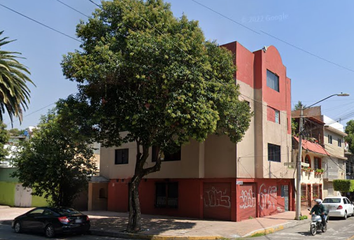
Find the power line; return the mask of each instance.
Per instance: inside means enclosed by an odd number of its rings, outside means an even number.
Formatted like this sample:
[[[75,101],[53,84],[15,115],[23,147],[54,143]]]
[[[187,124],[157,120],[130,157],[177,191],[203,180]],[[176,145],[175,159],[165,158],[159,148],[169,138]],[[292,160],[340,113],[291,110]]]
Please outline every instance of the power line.
[[[194,2],[200,5],[221,16],[239,25],[257,34],[261,34],[255,30],[252,29],[246,26],[245,25],[238,22],[222,14],[207,6],[203,4],[198,2],[199,1],[191,0]]]
[[[91,0],[89,0],[89,1],[98,7],[101,8],[101,6],[100,6],[93,1]]]
[[[319,56],[308,51],[295,45],[288,42],[279,38],[264,31],[260,30],[260,32],[266,35],[284,43],[294,48],[310,55],[326,62],[336,66],[342,68],[351,72],[354,72],[354,70],[343,66],[334,62]],[[195,0],[190,0],[201,6],[227,19],[232,22],[237,24],[255,33],[260,34],[259,32],[252,29],[236,21],[209,7]]]
[[[52,105],[57,104],[55,102],[50,104],[49,104],[39,109],[24,116],[25,117],[29,116],[38,112]],[[8,125],[10,124],[6,123],[4,124]]]
[[[82,15],[88,17],[86,18],[90,18],[91,17],[74,8],[63,2],[59,0],[57,0],[58,2],[62,4],[75,11],[81,14]]]
[[[32,21],[49,29],[58,33],[74,40],[81,43],[81,41],[64,33],[49,26],[32,18],[25,15],[15,10],[0,3],[0,7],[1,5],[2,7],[7,9]]]

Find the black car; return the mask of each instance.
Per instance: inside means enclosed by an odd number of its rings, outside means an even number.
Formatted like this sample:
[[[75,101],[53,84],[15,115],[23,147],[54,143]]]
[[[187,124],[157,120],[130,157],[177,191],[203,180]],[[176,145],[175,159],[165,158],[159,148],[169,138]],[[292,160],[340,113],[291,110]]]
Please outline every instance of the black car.
[[[44,233],[46,237],[54,237],[54,235],[64,233],[88,233],[90,228],[90,221],[88,216],[72,208],[54,207],[38,207],[26,213],[15,218],[12,223],[12,227],[16,233],[25,232],[31,232]]]

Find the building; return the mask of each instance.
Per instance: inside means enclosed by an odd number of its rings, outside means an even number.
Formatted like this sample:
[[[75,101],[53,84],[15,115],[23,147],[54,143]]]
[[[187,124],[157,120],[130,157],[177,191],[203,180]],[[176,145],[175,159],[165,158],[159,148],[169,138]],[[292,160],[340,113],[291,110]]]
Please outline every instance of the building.
[[[324,162],[325,162],[324,167],[325,171],[324,178],[324,197],[336,195],[340,195],[341,193],[334,190],[333,185],[333,180],[338,179],[346,179],[346,166],[347,158],[345,155],[345,144],[344,139],[347,135],[344,131],[343,125],[328,117],[322,114],[322,119],[325,124],[324,127],[324,145],[326,150],[329,154],[325,157]]]
[[[301,200],[302,206],[308,207],[313,205],[313,200],[317,198],[324,198],[328,196],[339,195],[341,194],[333,189],[333,180],[338,179],[345,179],[345,164],[346,158],[344,155],[344,138],[346,135],[344,132],[343,125],[340,124],[321,113],[321,107],[312,107],[314,108],[305,109],[304,114],[303,137],[302,144],[301,191]],[[293,162],[295,163],[298,158],[298,137],[293,137]],[[299,110],[291,112],[293,117],[298,122],[300,114]]]
[[[294,168],[288,167],[291,162],[291,82],[286,73],[286,68],[283,64],[280,54],[273,45],[254,52],[249,51],[238,42],[233,42],[222,46],[232,51],[235,57],[234,61],[237,66],[237,71],[235,75],[236,83],[240,85],[241,99],[249,102],[254,115],[250,126],[241,142],[237,144],[231,143],[226,136],[209,136],[205,141],[200,143],[192,140],[189,144],[182,146],[180,151],[173,155],[166,156],[162,164],[161,171],[149,175],[141,182],[139,190],[141,209],[142,213],[149,214],[169,215],[205,219],[214,219],[238,221],[255,217],[265,216],[284,211],[294,210]],[[119,147],[101,148],[100,159],[100,174],[105,179],[109,179],[109,183],[90,184],[91,192],[89,202],[99,201],[107,203],[106,210],[117,211],[128,211],[128,185],[134,171],[136,150],[136,143],[128,143]],[[153,166],[154,152],[152,148],[148,162],[149,166]]]

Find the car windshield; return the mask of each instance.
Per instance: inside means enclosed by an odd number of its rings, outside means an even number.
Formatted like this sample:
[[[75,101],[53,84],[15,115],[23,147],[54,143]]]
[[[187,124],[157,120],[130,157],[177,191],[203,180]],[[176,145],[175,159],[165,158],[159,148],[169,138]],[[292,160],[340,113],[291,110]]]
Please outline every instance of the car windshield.
[[[68,216],[76,214],[80,214],[80,212],[72,208],[59,208],[58,207],[57,212],[63,215],[70,215]]]
[[[325,199],[324,199],[323,203],[340,203],[341,201],[341,199],[339,198],[327,198]]]

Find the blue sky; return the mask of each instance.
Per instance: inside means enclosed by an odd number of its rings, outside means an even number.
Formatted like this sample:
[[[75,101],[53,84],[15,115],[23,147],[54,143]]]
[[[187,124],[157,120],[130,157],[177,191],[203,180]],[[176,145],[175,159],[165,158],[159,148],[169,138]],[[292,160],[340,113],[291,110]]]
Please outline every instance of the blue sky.
[[[305,105],[310,105],[332,94],[343,92],[349,93],[350,97],[333,97],[321,103],[323,113],[333,119],[340,120],[343,125],[348,121],[354,118],[354,61],[352,57],[354,53],[354,33],[352,29],[354,22],[354,16],[351,11],[354,7],[354,1],[342,1],[336,4],[332,1],[288,1],[272,0],[262,1],[251,0],[247,1],[233,0],[168,0],[175,17],[180,17],[183,13],[191,20],[198,20],[207,40],[214,40],[220,44],[237,41],[251,51],[259,50],[264,46],[274,45],[278,49],[287,68],[287,75],[292,81],[292,106],[301,100]],[[41,115],[45,115],[49,109],[55,106],[55,102],[61,98],[66,98],[69,94],[77,92],[76,85],[63,77],[60,63],[63,55],[79,48],[79,42],[71,38],[76,38],[75,29],[81,18],[85,22],[97,6],[88,0],[38,0],[34,1],[18,0],[0,1],[0,30],[4,30],[4,35],[17,40],[6,46],[5,50],[21,52],[26,59],[20,61],[31,70],[31,78],[35,83],[37,87],[30,86],[31,92],[31,101],[28,109],[25,113],[22,125],[15,119],[14,128],[24,129],[38,124]],[[22,14],[69,36],[67,37],[6,8],[4,6],[12,9]],[[10,122],[6,115],[4,122],[10,127]],[[75,11],[62,3],[64,3],[81,12]],[[91,0],[99,5],[100,0]]]

